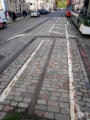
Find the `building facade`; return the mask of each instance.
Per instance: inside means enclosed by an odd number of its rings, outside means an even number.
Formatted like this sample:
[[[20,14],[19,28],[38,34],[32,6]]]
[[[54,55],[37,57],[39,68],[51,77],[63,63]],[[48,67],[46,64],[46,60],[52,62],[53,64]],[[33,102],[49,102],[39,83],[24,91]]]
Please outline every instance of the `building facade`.
[[[8,10],[7,11],[11,10],[12,12],[12,10],[16,12],[20,12],[27,8],[26,4],[26,0],[0,0],[0,9],[3,9],[4,11]]]
[[[28,9],[32,10],[36,10],[39,9],[39,10],[44,8],[45,9],[49,9],[49,8],[53,10],[55,5],[55,0],[26,0],[27,5]]]
[[[78,11],[83,8],[84,4],[84,0],[72,0],[72,2],[73,10],[75,11],[79,10]]]
[[[72,0],[72,4],[75,5],[79,5],[77,6],[82,7],[84,4],[84,0]]]
[[[7,10],[12,10],[10,11],[14,10],[16,12],[20,12],[24,10],[25,8],[26,10],[26,1],[24,0],[6,0],[7,8]]]
[[[7,7],[6,2],[5,0],[0,0],[0,10],[7,11]]]
[[[56,3],[55,0],[0,0],[0,9],[3,9],[5,11],[10,11],[8,10],[12,11],[12,10],[16,12],[21,12],[26,9],[29,10],[29,9],[32,10],[36,10],[46,8],[44,9],[49,9],[49,8],[53,10],[54,10],[55,4]]]

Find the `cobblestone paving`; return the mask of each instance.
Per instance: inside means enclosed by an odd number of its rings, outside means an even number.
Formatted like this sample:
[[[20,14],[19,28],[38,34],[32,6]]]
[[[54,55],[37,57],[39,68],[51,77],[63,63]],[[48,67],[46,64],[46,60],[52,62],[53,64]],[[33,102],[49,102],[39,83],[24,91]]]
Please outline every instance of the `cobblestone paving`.
[[[66,41],[66,39],[60,39],[62,40],[57,39],[56,41],[54,40],[46,40],[45,42],[32,61],[28,66],[27,68],[18,80],[12,90],[6,98],[2,105],[1,106],[1,111],[6,112],[11,111],[20,112],[25,110],[29,105],[33,99],[33,97],[34,93],[39,81],[40,77],[45,71],[43,71],[46,65],[45,63],[48,62],[47,67],[46,73],[44,73],[46,75],[44,76],[43,77],[43,84],[39,95],[38,96],[37,105],[31,107],[35,107],[34,113],[38,115],[39,116],[44,115],[44,117],[54,119],[56,118],[58,120],[61,115],[62,120],[63,118],[63,114],[65,114],[65,120],[67,117],[67,120],[70,119],[69,114],[69,105],[68,86],[68,79],[67,60]],[[50,50],[53,44],[54,44],[52,51],[49,53]],[[51,56],[51,58],[47,59],[49,57],[48,54],[52,55]],[[65,97],[65,101],[64,99]],[[18,61],[18,58],[17,59]]]
[[[72,23],[69,18],[68,20],[68,24],[69,22],[68,27],[68,32],[70,36],[74,36],[76,39],[77,44],[79,48],[79,50],[81,54],[85,67],[88,74],[89,82],[90,83],[90,36],[86,36],[81,34],[80,33]],[[88,88],[90,88],[90,85],[89,83]]]
[[[67,46],[67,41],[65,37],[65,36],[62,37],[64,38],[53,38],[55,37],[50,38],[46,38],[44,37],[35,39],[35,41],[30,44],[20,56],[6,69],[2,75],[0,75],[0,93],[3,93],[2,92],[7,85],[11,81],[13,77],[18,71],[28,58],[33,52],[41,41],[44,40],[44,42],[33,58],[31,62],[29,63],[27,67],[17,81],[14,86],[9,93],[4,101],[5,102],[0,102],[0,120],[2,120],[7,113],[12,112],[17,112],[26,114],[27,113],[41,117],[40,119],[38,117],[38,120],[42,120],[46,119],[55,120],[70,120],[70,110],[69,89],[69,84],[68,67]],[[79,107],[81,112],[84,113],[84,117],[77,120],[89,120],[90,118],[90,92],[88,88],[87,89],[87,84],[89,84],[89,81],[82,61],[78,48],[76,44],[76,40],[74,39],[69,39],[70,45],[71,54],[72,58],[73,72],[74,83],[73,83],[75,91],[75,101],[78,106]],[[65,25],[65,18],[61,18],[56,20],[58,21],[55,23],[64,23]],[[62,24],[61,26],[63,29],[64,34],[65,34],[65,28]],[[57,31],[57,27],[52,30]],[[57,32],[62,32],[62,30],[61,30]],[[47,32],[45,32],[45,35],[47,35]],[[51,36],[54,33],[50,33]],[[42,29],[39,34],[41,34]],[[30,120],[35,120],[34,118]],[[78,111],[75,112],[78,113]]]
[[[57,39],[54,46],[51,58],[47,67],[46,73],[44,79],[40,93],[40,95],[38,97],[37,104],[35,108],[35,113],[41,115],[41,113],[47,118],[55,119],[59,120],[61,117],[61,120],[65,120],[65,119],[69,120],[70,119],[69,110],[69,104],[68,87],[68,71],[67,66],[68,68],[67,61],[66,40],[67,39]]]
[[[76,99],[75,97],[76,101],[76,103],[79,107],[82,112],[85,113],[84,119],[90,119],[90,96],[89,94],[90,90],[89,90],[87,85],[89,85],[89,81],[85,68],[83,63],[78,49],[77,50],[77,45],[75,39],[72,39],[70,40],[71,44],[71,51],[72,55],[73,69],[73,73],[74,81],[75,91],[76,97],[75,95]],[[85,117],[87,116],[87,118]]]
[[[74,52],[72,52],[73,60],[73,65],[74,63],[73,69],[74,73],[75,85],[75,89],[78,103],[77,101],[78,106],[79,105],[82,112],[86,113],[87,118],[90,119],[90,49],[89,51],[90,45],[90,36],[85,36],[80,34],[71,22],[69,20],[68,28],[68,32],[70,36],[76,38],[73,40],[72,38],[71,43],[71,47],[73,43],[74,44],[73,47],[75,44],[75,47],[78,46],[79,48],[79,52],[77,48],[77,50],[74,50]],[[76,56],[76,52],[77,52],[79,57]],[[81,60],[78,59],[83,59],[83,61]],[[74,49],[76,48],[74,48],[72,48]],[[80,55],[79,53],[80,51]],[[81,68],[82,66],[82,70]],[[86,67],[86,71],[85,69]],[[87,75],[86,73],[87,71]],[[77,42],[77,45],[76,44]]]
[[[38,44],[39,44],[41,40],[38,40],[36,41],[29,46],[15,61],[1,74],[0,75],[0,93],[2,93],[2,91],[8,84],[10,82],[12,78],[18,71],[24,63],[35,49]]]

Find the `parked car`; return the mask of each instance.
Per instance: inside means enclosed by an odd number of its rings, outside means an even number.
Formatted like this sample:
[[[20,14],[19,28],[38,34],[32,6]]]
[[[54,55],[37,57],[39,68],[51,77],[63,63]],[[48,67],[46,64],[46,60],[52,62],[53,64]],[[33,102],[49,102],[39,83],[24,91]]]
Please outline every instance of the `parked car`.
[[[4,28],[7,27],[7,20],[5,14],[1,9],[0,12],[0,28]]]
[[[31,12],[30,16],[33,17],[40,17],[40,12],[38,11],[31,11]]]
[[[16,15],[17,17],[21,17],[22,15],[22,13],[21,12],[17,12]]]
[[[42,15],[48,14],[48,11],[45,9],[41,9],[43,10],[39,10],[40,14],[44,14]]]
[[[45,9],[49,12],[47,13],[51,13],[51,9]]]

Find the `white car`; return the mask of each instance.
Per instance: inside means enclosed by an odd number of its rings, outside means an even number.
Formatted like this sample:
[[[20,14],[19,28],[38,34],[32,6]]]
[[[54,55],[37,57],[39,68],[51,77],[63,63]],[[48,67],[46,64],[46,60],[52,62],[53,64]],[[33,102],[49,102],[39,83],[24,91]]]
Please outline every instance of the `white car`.
[[[29,16],[34,17],[40,17],[40,12],[38,11],[31,11],[31,15]]]
[[[5,28],[7,25],[7,20],[5,16],[5,14],[1,9],[0,11],[0,28]]]

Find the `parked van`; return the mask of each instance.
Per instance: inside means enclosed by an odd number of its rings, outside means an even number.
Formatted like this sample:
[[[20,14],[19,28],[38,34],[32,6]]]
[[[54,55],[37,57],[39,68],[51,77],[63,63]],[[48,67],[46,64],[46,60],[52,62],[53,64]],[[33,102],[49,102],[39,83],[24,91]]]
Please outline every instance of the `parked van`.
[[[0,28],[5,28],[7,25],[7,20],[5,16],[5,14],[1,9],[0,11]]]

